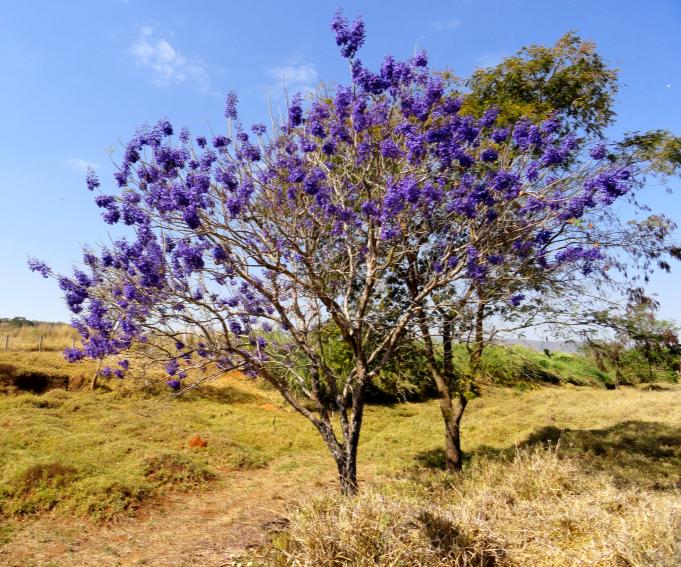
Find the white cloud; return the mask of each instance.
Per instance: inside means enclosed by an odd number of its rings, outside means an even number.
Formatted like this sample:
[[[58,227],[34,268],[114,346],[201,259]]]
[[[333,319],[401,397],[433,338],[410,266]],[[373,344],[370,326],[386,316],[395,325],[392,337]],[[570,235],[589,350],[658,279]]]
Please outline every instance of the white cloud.
[[[457,29],[461,24],[460,20],[454,19],[448,20],[438,20],[431,22],[433,28],[438,31],[452,31]]]
[[[153,84],[161,86],[188,84],[201,93],[213,93],[211,86],[210,77],[207,67],[201,60],[196,58],[192,59],[187,57],[178,51],[167,38],[159,37],[153,28],[143,26],[140,30],[140,36],[129,48],[129,54],[138,66],[150,70]]]
[[[491,52],[484,53],[477,57],[476,61],[477,67],[482,68],[488,68],[493,67],[499,64],[508,54],[504,51],[497,51]]]
[[[70,158],[66,160],[70,166],[82,172],[86,172],[89,168],[96,169],[100,166],[98,164],[91,162],[78,158]]]
[[[298,92],[307,93],[313,91],[317,85],[318,81],[318,73],[314,64],[308,62],[297,60],[293,60],[287,64],[271,68],[268,73],[275,82],[269,87],[274,95],[280,93],[284,88],[291,94]]]

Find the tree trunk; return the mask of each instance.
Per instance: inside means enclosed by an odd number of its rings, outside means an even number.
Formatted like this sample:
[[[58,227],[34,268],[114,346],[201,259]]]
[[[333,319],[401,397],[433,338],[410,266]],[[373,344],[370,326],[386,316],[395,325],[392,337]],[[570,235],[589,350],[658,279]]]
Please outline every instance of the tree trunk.
[[[461,471],[463,462],[463,455],[460,442],[460,426],[464,411],[467,404],[467,400],[464,395],[459,395],[455,401],[451,399],[441,399],[440,403],[441,411],[445,425],[445,466],[446,470],[453,472]]]
[[[358,487],[356,471],[356,457],[350,457],[349,455],[345,455],[344,457],[336,461],[338,469],[340,493],[344,496],[352,496],[356,494]]]
[[[358,385],[354,390],[352,396],[352,414],[346,429],[344,431],[344,456],[341,467],[339,464],[340,488],[342,494],[348,496],[356,494],[358,485],[357,480],[357,454],[359,442],[361,426],[363,418],[364,399],[367,383],[365,377],[366,370],[363,367],[358,370]]]
[[[358,486],[357,477],[357,453],[359,441],[359,434],[363,413],[363,387],[361,392],[356,392],[353,401],[352,415],[347,419],[347,408],[340,407],[338,412],[341,423],[342,443],[337,438],[327,413],[320,419],[313,422],[321,434],[337,466],[340,492],[345,496],[351,496],[356,494]]]
[[[461,433],[460,427],[462,418],[468,402],[466,395],[479,377],[485,343],[484,338],[484,321],[486,302],[482,297],[478,302],[475,318],[475,330],[474,346],[470,354],[469,375],[463,380],[458,381],[458,392],[453,396],[449,396],[449,386],[454,382],[454,372],[452,360],[452,337],[451,320],[447,317],[443,317],[443,374],[442,387],[438,387],[441,395],[440,404],[441,412],[445,426],[445,466],[448,471],[456,472],[461,471],[463,463],[463,454],[460,441]]]
[[[99,372],[101,368],[103,361],[103,359],[99,359],[97,366],[90,385],[90,390],[93,391],[96,389],[98,378]]]

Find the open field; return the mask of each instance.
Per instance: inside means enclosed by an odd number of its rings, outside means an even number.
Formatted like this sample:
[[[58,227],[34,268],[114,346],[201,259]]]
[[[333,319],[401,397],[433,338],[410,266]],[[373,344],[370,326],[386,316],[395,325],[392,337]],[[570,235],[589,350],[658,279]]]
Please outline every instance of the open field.
[[[30,325],[11,325],[5,322],[0,322],[0,351],[4,351],[5,347],[10,351],[37,351],[40,347],[44,351],[60,351],[67,347],[71,347],[74,343],[79,344],[79,337],[77,332],[69,325],[62,323],[37,323]]]
[[[436,401],[368,407],[359,458],[363,490],[356,504],[336,500],[333,464],[312,426],[281,403],[277,395],[240,376],[230,376],[179,399],[152,388],[141,391],[128,388],[125,382],[113,382],[111,391],[62,390],[1,396],[0,497],[2,515],[0,563],[11,565],[230,565],[231,558],[247,553],[266,557],[263,564],[281,563],[285,555],[267,546],[268,533],[291,518],[290,531],[275,536],[275,544],[303,564],[356,565],[343,541],[378,521],[398,550],[416,536],[422,549],[428,526],[447,517],[468,534],[468,548],[456,537],[447,545],[492,557],[500,565],[670,565],[677,548],[681,474],[681,388],[672,384],[651,390],[627,388],[616,391],[574,386],[521,389],[489,387],[472,403],[464,421],[464,448],[471,457],[462,479],[454,483],[440,472],[442,428]],[[55,353],[31,353],[23,363],[77,373],[91,370],[72,366],[63,368]],[[311,545],[310,534],[320,547],[326,540],[321,526],[344,533],[336,551]],[[434,514],[417,537],[407,525],[420,509]],[[433,544],[418,557],[438,557],[441,565],[461,565]],[[569,539],[557,526],[570,524],[579,535]],[[642,545],[651,546],[656,555],[640,555]],[[208,444],[204,447],[189,445],[197,435]],[[405,554],[397,564],[420,564]],[[541,563],[550,546],[552,562]],[[330,558],[328,563],[320,562],[320,550]],[[378,557],[385,551],[364,549]],[[501,524],[513,527],[502,534]]]

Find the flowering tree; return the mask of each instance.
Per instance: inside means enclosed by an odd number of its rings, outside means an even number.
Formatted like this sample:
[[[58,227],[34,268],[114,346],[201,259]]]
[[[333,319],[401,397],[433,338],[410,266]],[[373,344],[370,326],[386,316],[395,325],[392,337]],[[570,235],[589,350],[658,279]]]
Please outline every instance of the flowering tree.
[[[438,390],[445,429],[445,464],[449,470],[461,469],[460,423],[469,399],[477,395],[484,348],[500,333],[515,333],[536,326],[551,327],[555,332],[592,327],[595,316],[606,306],[613,310],[619,299],[639,290],[630,278],[619,279],[610,274],[629,267],[635,276],[639,275],[634,262],[626,262],[629,253],[641,260],[640,270],[649,270],[654,259],[669,252],[668,238],[673,224],[663,221],[655,233],[635,227],[602,239],[614,225],[609,215],[601,215],[599,228],[587,218],[595,220],[601,206],[595,202],[581,219],[563,219],[550,213],[540,221],[543,228],[535,233],[528,231],[520,238],[509,240],[507,230],[485,257],[492,260],[481,273],[454,283],[431,295],[416,315],[410,330],[415,339],[411,344],[422,348],[428,370]],[[417,296],[421,284],[429,276],[420,268],[403,271],[403,276],[407,293],[401,296],[401,303]],[[468,350],[468,367],[465,373],[456,370],[453,346],[458,343],[464,343]],[[519,242],[527,244],[530,253],[519,248]],[[566,177],[563,181],[567,186],[574,181]],[[552,257],[553,261],[545,262],[542,258]]]
[[[235,369],[266,380],[319,431],[336,463],[343,493],[356,491],[357,452],[367,387],[393,358],[411,325],[439,306],[452,288],[478,282],[520,260],[538,269],[571,265],[586,270],[603,256],[595,243],[575,245],[576,222],[594,208],[607,207],[630,189],[630,170],[603,162],[601,154],[582,162],[576,137],[562,133],[554,120],[535,125],[523,120],[503,129],[495,127],[496,110],[490,109],[479,118],[460,114],[461,99],[452,95],[421,53],[404,62],[386,56],[379,73],[368,70],[355,55],[365,39],[362,20],[350,23],[338,14],[332,24],[337,42],[352,71],[352,84],[318,92],[305,104],[298,94],[289,101],[286,121],[246,128],[239,122],[236,94],[227,96],[225,133],[208,140],[182,129],[178,136],[167,119],[140,129],[128,144],[116,177],[118,189],[114,194],[98,193],[95,199],[107,224],[122,223],[135,235],[98,250],[88,249],[72,277],[56,275],[83,339],[83,348],[66,350],[69,360],[117,354],[140,342],[143,355],[165,363],[170,387],[180,392],[192,386],[187,369],[211,369],[207,376]],[[351,368],[343,374],[331,363],[323,332],[331,326],[350,352]],[[395,317],[385,318],[386,299],[401,288],[409,297]],[[91,171],[86,179],[89,190],[100,190],[100,182]],[[31,267],[47,276],[53,274],[45,264],[33,260]],[[128,362],[116,369],[103,371],[123,376]]]
[[[627,135],[622,143],[603,142],[603,129],[614,121],[613,96],[617,89],[617,72],[609,68],[595,51],[594,46],[569,33],[552,48],[533,46],[491,68],[475,71],[462,93],[463,111],[484,118],[491,103],[499,110],[495,123],[522,136],[528,115],[536,125],[533,144],[519,139],[507,149],[505,159],[511,163],[515,152],[534,161],[533,169],[518,180],[524,193],[548,203],[539,193],[551,178],[564,196],[577,195],[578,206],[564,208],[555,200],[550,207],[538,206],[530,214],[504,218],[487,257],[493,259],[477,276],[456,281],[431,296],[412,324],[413,345],[422,349],[430,373],[438,389],[445,428],[445,464],[452,471],[461,468],[460,422],[469,398],[478,394],[476,385],[485,346],[500,332],[515,332],[537,325],[553,327],[557,332],[590,324],[595,313],[638,290],[639,279],[646,279],[654,267],[669,268],[665,255],[675,256],[675,249],[668,241],[676,225],[662,215],[652,215],[642,222],[623,223],[612,206],[615,200],[626,199],[633,208],[644,209],[635,202],[633,190],[641,188],[647,175],[666,176],[678,170],[678,154],[671,150],[680,140],[666,131],[636,136]],[[420,265],[404,271],[399,278],[406,285],[402,292],[393,293],[393,312],[399,312],[428,277]],[[469,369],[463,376],[454,371],[453,344],[461,341],[468,347]],[[541,138],[548,130],[565,141],[563,149],[545,145]],[[539,231],[517,239],[509,235],[527,231],[531,223],[542,223]],[[474,217],[490,213],[488,203],[478,204]],[[588,262],[565,261],[578,258],[580,251],[592,255]],[[491,213],[497,215],[496,202]]]

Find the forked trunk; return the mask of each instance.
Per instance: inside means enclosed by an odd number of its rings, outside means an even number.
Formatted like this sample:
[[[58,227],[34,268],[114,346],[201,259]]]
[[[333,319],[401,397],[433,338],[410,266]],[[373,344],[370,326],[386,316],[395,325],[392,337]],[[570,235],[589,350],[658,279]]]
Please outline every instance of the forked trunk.
[[[362,369],[357,373],[360,377],[360,383],[353,393],[352,404],[352,413],[350,419],[343,424],[344,434],[344,455],[341,463],[336,462],[339,466],[339,472],[340,490],[343,495],[351,496],[356,494],[358,485],[357,480],[357,454],[361,427],[363,418],[364,398],[366,387],[366,382],[364,379],[364,370]]]
[[[357,472],[357,456],[363,413],[365,384],[361,384],[353,393],[352,404],[352,411],[348,412],[348,408],[341,408],[338,412],[342,437],[340,441],[334,432],[328,413],[323,415],[322,419],[314,422],[321,434],[337,466],[340,492],[345,496],[351,496],[356,494],[358,489]]]

